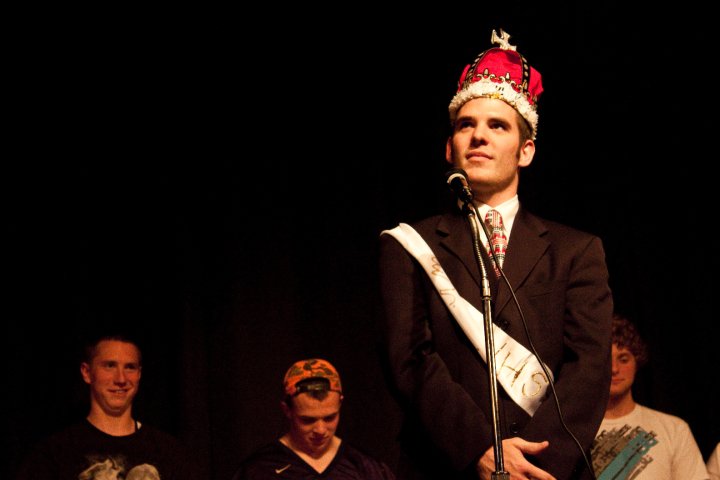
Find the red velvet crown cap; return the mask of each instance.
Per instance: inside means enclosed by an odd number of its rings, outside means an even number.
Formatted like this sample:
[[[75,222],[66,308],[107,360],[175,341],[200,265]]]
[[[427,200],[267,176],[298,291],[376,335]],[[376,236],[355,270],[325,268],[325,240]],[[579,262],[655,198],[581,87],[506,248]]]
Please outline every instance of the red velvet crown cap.
[[[503,100],[517,110],[523,118],[527,120],[533,130],[533,139],[536,135],[538,119],[537,110],[537,101],[543,91],[541,74],[528,64],[525,58],[516,51],[516,47],[509,44],[510,35],[500,29],[500,37],[493,29],[491,41],[500,46],[491,48],[481,53],[472,64],[465,67],[458,83],[458,89],[449,106],[449,110],[451,122],[455,121],[458,110],[469,100],[482,97],[495,98]]]

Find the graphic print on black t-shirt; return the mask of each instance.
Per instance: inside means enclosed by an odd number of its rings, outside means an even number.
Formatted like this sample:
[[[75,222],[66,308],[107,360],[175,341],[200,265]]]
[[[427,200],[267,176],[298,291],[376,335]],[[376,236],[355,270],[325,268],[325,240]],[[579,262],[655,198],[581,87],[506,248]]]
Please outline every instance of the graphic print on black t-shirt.
[[[156,467],[149,464],[144,464],[133,466],[128,469],[126,460],[124,456],[120,455],[114,457],[110,456],[103,457],[95,456],[88,457],[88,462],[90,466],[78,475],[78,480],[160,480],[161,478]]]

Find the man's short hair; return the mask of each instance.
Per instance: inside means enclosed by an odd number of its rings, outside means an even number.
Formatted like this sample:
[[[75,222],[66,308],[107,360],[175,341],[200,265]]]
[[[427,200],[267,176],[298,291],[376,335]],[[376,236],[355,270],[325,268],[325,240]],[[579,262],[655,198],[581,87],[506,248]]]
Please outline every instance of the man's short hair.
[[[96,355],[97,357],[99,343],[103,341],[117,341],[134,345],[138,352],[138,360],[140,365],[142,365],[142,351],[137,341],[129,334],[125,332],[114,332],[112,333],[104,333],[97,335],[86,342],[83,352],[83,362],[90,364]]]

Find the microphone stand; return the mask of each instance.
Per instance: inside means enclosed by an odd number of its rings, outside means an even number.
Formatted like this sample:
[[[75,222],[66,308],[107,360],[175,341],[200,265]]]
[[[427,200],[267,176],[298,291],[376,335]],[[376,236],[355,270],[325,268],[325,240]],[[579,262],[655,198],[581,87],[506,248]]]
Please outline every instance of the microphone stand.
[[[492,480],[510,480],[510,475],[504,468],[504,463],[502,445],[502,438],[499,425],[499,408],[497,390],[496,359],[495,355],[490,286],[486,267],[482,259],[481,248],[482,243],[478,227],[479,222],[482,226],[487,238],[490,238],[487,228],[480,219],[475,205],[470,201],[464,201],[463,212],[467,217],[472,231],[474,252],[482,277],[481,283],[483,310],[486,357],[488,368],[488,380],[491,406],[495,471],[491,475]]]

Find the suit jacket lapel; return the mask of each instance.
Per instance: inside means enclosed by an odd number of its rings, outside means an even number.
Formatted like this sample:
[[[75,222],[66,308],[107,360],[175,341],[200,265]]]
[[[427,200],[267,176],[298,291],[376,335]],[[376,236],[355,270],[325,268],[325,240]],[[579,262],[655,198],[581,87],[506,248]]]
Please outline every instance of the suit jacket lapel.
[[[465,267],[479,288],[481,284],[480,277],[480,272],[476,262],[474,261],[468,263],[467,260],[475,258],[472,239],[472,232],[466,218],[461,214],[448,214],[441,217],[437,227],[437,232],[440,237],[440,244],[453,254]]]
[[[505,259],[503,269],[510,283],[516,291],[520,288],[533,268],[549,246],[548,241],[542,237],[548,231],[540,219],[531,214],[524,211],[521,207],[514,221]],[[500,279],[495,304],[495,317],[499,314],[511,298],[510,291],[504,281]]]
[[[527,212],[521,207],[514,221],[503,269],[510,283],[516,291],[520,288],[535,265],[548,248],[549,244],[543,237],[548,230],[539,218]],[[475,254],[472,244],[472,233],[465,217],[459,213],[442,215],[436,229],[440,244],[454,255],[465,267],[477,286],[477,296],[481,295],[481,277],[479,269],[475,261]],[[511,298],[510,290],[502,279],[496,281],[489,262],[486,265],[491,276],[490,280],[495,296],[493,315],[496,319]]]

